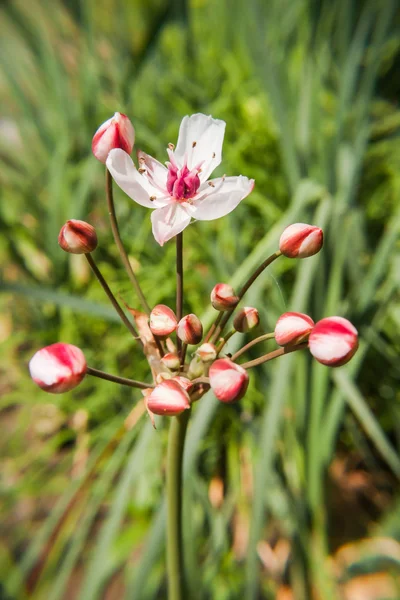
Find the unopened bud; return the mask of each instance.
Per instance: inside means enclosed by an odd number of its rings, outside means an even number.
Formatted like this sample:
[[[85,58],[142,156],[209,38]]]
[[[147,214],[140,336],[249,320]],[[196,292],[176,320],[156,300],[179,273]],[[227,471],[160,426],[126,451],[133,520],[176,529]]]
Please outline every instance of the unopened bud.
[[[215,345],[207,342],[203,344],[197,349],[196,354],[203,362],[209,362],[215,360],[217,356],[217,350]]]
[[[223,311],[230,310],[236,307],[239,301],[239,297],[235,295],[233,288],[229,285],[224,283],[220,283],[215,285],[212,291],[210,296],[212,305],[216,310]]]
[[[30,374],[34,382],[45,391],[56,394],[66,392],[78,386],[86,374],[87,368],[86,360],[82,351],[77,347],[73,345],[64,343],[55,343],[40,350],[33,356],[29,363]]]
[[[306,258],[312,256],[320,251],[323,245],[323,231],[319,227],[302,223],[297,223],[289,226],[284,230],[280,238],[279,247],[280,250],[283,255],[290,258]]]
[[[180,340],[187,344],[194,345],[198,344],[201,340],[203,335],[203,328],[201,322],[197,316],[193,314],[190,314],[183,317],[179,322],[177,326],[177,334]]]
[[[61,229],[58,238],[58,242],[61,248],[65,251],[74,254],[86,254],[94,251],[97,246],[98,241],[96,232],[93,226],[84,221],[71,219],[66,222]]]
[[[172,381],[176,381],[188,394],[193,387],[193,384],[191,380],[185,377],[179,375],[172,378]]]
[[[102,163],[106,163],[109,152],[114,149],[121,149],[131,155],[135,139],[135,133],[133,125],[127,116],[121,113],[116,112],[113,117],[106,121],[99,127],[94,136],[92,142],[92,151],[95,157]]]
[[[215,361],[211,366],[209,371],[210,385],[217,399],[225,403],[231,403],[240,400],[246,392],[249,381],[249,377],[245,369],[228,359],[223,358]]]
[[[276,324],[275,331],[275,339],[278,345],[283,346],[299,344],[308,338],[309,335],[314,326],[314,321],[308,315],[295,312],[287,312],[280,316]]]
[[[352,357],[355,353],[358,347],[358,333],[355,327],[345,318],[335,316],[320,320],[311,331],[309,338],[309,348],[311,353],[317,361],[327,366],[336,367],[346,364]]]
[[[242,333],[246,332],[255,327],[259,324],[259,313],[257,309],[252,307],[243,307],[238,313],[234,319],[233,326],[235,330]]]
[[[174,353],[166,353],[161,359],[161,361],[168,369],[173,370],[178,370],[180,366],[180,360],[178,355]]]
[[[168,336],[175,331],[177,324],[177,319],[175,313],[167,305],[159,304],[153,308],[150,314],[150,324],[149,322],[150,329],[154,335],[164,338]]]
[[[147,408],[153,413],[158,415],[175,416],[190,408],[190,399],[188,394],[183,388],[181,384],[171,378],[163,381],[153,389],[147,398]]]

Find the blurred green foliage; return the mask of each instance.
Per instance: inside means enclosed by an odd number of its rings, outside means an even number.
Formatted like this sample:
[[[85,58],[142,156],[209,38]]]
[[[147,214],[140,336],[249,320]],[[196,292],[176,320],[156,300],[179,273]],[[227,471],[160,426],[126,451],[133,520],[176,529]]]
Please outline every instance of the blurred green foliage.
[[[223,163],[217,172],[255,177],[256,188],[234,213],[221,220],[191,225],[185,232],[185,307],[211,322],[208,295],[215,282],[230,280],[237,286],[275,248],[283,227],[293,221],[310,221],[324,227],[326,243],[323,253],[305,262],[279,260],[248,294],[246,303],[259,306],[264,330],[271,331],[278,316],[287,309],[308,312],[315,320],[333,313],[348,317],[360,330],[360,350],[349,366],[333,373],[303,356],[291,356],[253,373],[250,391],[239,406],[221,407],[208,395],[197,405],[187,441],[186,554],[191,599],[275,598],[289,581],[295,598],[340,598],[347,578],[352,577],[351,564],[334,571],[325,558],[345,543],[380,534],[400,542],[396,489],[400,471],[399,447],[400,211],[399,11],[396,1],[350,0],[237,0],[194,0],[190,2],[99,0],[9,0],[0,7],[0,143],[1,371],[2,534],[0,540],[0,574],[5,598],[103,598],[165,598],[163,474],[167,424],[160,419],[156,433],[138,412],[135,426],[122,436],[123,422],[142,395],[92,378],[75,391],[53,399],[34,388],[25,368],[35,349],[58,340],[74,343],[83,349],[91,366],[138,379],[148,379],[147,367],[113,313],[81,257],[64,255],[57,245],[58,230],[67,218],[82,218],[96,225],[100,241],[95,257],[114,291],[131,306],[137,305],[110,234],[105,203],[103,169],[91,155],[90,142],[96,127],[117,110],[128,114],[136,126],[137,146],[164,161],[166,143],[175,141],[182,116],[201,111],[227,121]],[[134,204],[119,190],[114,190],[121,233],[150,304],[174,302],[174,244],[159,248],[152,238],[148,211]],[[371,545],[367,572],[382,571],[379,561],[384,550]],[[278,545],[290,548],[286,560],[278,560]],[[383,571],[398,575],[398,559]],[[352,475],[367,483],[354,488]]]

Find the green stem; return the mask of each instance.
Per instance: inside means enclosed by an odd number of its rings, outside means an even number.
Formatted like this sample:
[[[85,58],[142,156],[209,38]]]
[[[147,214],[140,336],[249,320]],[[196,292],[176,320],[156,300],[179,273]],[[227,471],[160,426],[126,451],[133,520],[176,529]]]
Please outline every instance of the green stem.
[[[265,269],[281,255],[281,251],[278,250],[267,258],[253,273],[246,282],[241,289],[238,295],[240,301],[244,295],[259,276]],[[219,325],[215,330],[213,337],[214,343],[219,337],[229,319],[231,315],[235,309],[226,312]]]
[[[120,316],[121,320],[133,336],[138,342],[142,344],[138,333],[132,324],[127,318],[121,307],[115,297],[101,273],[96,264],[92,256],[88,252],[85,256],[94,274],[103,288],[105,292],[119,316]]]
[[[248,362],[241,364],[240,366],[246,369],[258,366],[273,359],[283,355],[288,354],[295,351],[307,348],[308,344],[307,342],[298,345],[280,348],[258,358]]]
[[[87,367],[86,375],[90,375],[109,381],[123,385],[136,388],[142,389],[155,388],[154,384],[150,383],[150,384],[147,383],[129,379],[107,373],[100,370],[89,367]]]
[[[226,334],[224,339],[221,341],[216,350],[217,350],[217,356],[221,352],[223,348],[228,341],[236,332],[236,331],[237,330],[233,329],[227,334]]]
[[[216,328],[219,324],[223,316],[224,312],[222,311],[221,311],[216,318],[215,322],[213,323],[208,332],[206,336],[203,341],[203,343],[205,343],[209,341],[214,332]]]
[[[183,309],[183,234],[182,232],[176,235],[176,315],[179,323],[183,315],[182,313]],[[181,358],[182,344],[181,340],[177,336],[177,346],[178,354]]]
[[[146,313],[149,314],[151,310],[145,298],[138,281],[134,273],[120,236],[115,210],[112,187],[112,176],[106,167],[106,193],[108,209],[113,236],[129,278],[135,290]]]
[[[275,334],[276,333],[272,332],[270,333],[264,334],[254,339],[237,351],[236,353],[232,355],[231,360],[234,361],[246,351],[255,345],[263,341],[275,338]]]
[[[168,600],[185,600],[185,587],[184,576],[182,527],[182,498],[183,494],[182,477],[184,443],[187,426],[191,410],[186,410],[177,417],[173,417],[170,426],[168,443],[167,466],[167,560],[168,586]]]

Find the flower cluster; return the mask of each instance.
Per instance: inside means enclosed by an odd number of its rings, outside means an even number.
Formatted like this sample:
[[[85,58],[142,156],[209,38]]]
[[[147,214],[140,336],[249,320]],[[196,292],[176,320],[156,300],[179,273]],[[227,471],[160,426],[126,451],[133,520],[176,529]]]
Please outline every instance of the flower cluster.
[[[249,382],[248,369],[287,353],[308,348],[312,356],[323,365],[334,367],[343,365],[351,359],[358,347],[358,334],[354,326],[345,318],[336,316],[324,318],[316,323],[305,313],[287,312],[280,316],[273,331],[254,338],[233,355],[223,351],[231,335],[245,334],[259,327],[260,315],[256,307],[238,306],[249,287],[264,270],[281,255],[290,258],[307,258],[319,252],[323,244],[323,232],[318,226],[301,223],[290,224],[282,233],[276,252],[266,259],[237,293],[227,282],[217,283],[210,293],[211,303],[216,312],[215,322],[206,333],[200,320],[195,314],[182,314],[183,270],[177,272],[177,304],[175,309],[160,303],[151,309],[146,303],[135,275],[128,264],[128,273],[137,290],[145,312],[130,309],[133,322],[121,307],[97,267],[92,254],[99,242],[94,228],[86,222],[71,219],[64,224],[59,234],[59,244],[65,252],[84,255],[124,324],[141,346],[152,375],[152,383],[139,382],[113,375],[88,367],[82,351],[71,344],[57,343],[40,350],[31,359],[29,367],[32,379],[44,390],[53,393],[67,392],[78,385],[87,374],[141,389],[149,415],[176,416],[187,410],[211,388],[217,399],[224,403],[236,402],[245,396]],[[167,150],[169,160],[164,165],[142,151],[138,151],[138,168],[130,157],[135,139],[134,127],[125,115],[117,113],[94,134],[92,149],[96,159],[106,164],[107,182],[107,198],[113,233],[124,264],[128,263],[118,231],[112,197],[112,177],[122,190],[138,204],[153,209],[151,217],[154,237],[161,246],[175,236],[177,240],[178,265],[182,263],[182,232],[193,219],[204,220],[217,219],[231,212],[253,189],[254,181],[243,176],[208,178],[221,161],[225,122],[200,114],[185,117],[181,124],[176,148],[170,143]],[[249,362],[237,362],[245,351],[268,339],[275,339],[277,348]],[[226,329],[232,316],[232,329]],[[187,360],[188,345],[193,347]]]

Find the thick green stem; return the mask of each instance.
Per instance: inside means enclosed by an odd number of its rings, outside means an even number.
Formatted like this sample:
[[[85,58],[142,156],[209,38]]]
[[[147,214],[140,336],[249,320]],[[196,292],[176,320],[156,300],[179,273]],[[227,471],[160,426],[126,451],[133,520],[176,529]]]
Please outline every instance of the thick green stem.
[[[183,555],[182,522],[182,505],[183,489],[182,482],[184,442],[188,422],[190,415],[190,410],[186,410],[178,416],[172,418],[170,426],[168,444],[167,467],[167,561],[168,587],[168,600],[185,600],[185,589]]]
[[[138,281],[134,273],[120,236],[115,210],[112,187],[112,176],[106,167],[106,193],[108,209],[113,236],[125,268],[129,278],[139,298],[143,308],[148,315],[150,312],[150,308],[145,298]]]

